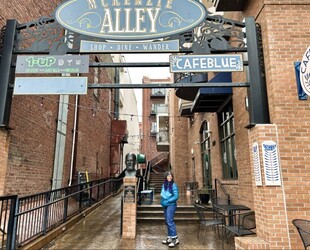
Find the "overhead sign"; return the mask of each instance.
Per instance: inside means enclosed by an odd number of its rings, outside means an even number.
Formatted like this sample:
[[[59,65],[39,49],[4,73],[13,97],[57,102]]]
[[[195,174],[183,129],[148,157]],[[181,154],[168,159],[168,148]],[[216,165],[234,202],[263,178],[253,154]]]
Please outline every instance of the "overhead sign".
[[[80,44],[80,52],[91,52],[95,53],[106,52],[179,52],[179,40],[174,40],[158,42],[110,42],[108,43],[104,42],[88,41],[82,40]]]
[[[14,90],[13,94],[16,95],[65,95],[63,94],[82,95],[87,94],[87,77],[16,77],[15,79]]]
[[[303,56],[300,66],[300,80],[301,86],[304,92],[309,96],[310,96],[310,67],[309,63],[310,59],[310,47],[308,47]]]
[[[25,55],[21,55],[17,57],[16,68],[16,73],[38,74],[39,73],[88,73],[89,69],[89,55],[66,55],[62,56],[54,55],[31,55],[27,56]]]
[[[205,20],[206,14],[206,10],[203,4],[195,0],[182,0],[181,4],[179,0],[86,0],[69,0],[60,5],[55,12],[55,17],[59,24],[65,28],[77,33],[83,34],[89,36],[112,40],[147,40],[179,34],[195,27]]]
[[[243,63],[241,55],[183,55],[179,56],[170,56],[170,72],[226,72],[239,71],[243,71]]]

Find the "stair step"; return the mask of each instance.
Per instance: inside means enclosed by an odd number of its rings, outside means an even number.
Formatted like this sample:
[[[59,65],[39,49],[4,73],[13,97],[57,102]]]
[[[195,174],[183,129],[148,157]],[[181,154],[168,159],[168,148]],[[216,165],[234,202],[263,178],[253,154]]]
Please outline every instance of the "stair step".
[[[161,217],[151,217],[153,218],[147,217],[137,217],[137,220],[140,221],[148,221],[146,220],[151,221],[149,220],[154,221],[163,221],[165,220],[163,216]],[[174,217],[175,221],[192,221],[196,222],[197,221],[198,223],[198,219],[194,218],[182,217]]]
[[[149,205],[145,204],[139,205],[137,209],[137,221],[143,222],[144,221],[153,222],[151,221],[157,222],[161,221],[164,222],[164,218],[163,209],[161,205],[157,203]],[[193,205],[191,204],[178,204],[178,206],[175,215],[175,221],[181,222],[181,221],[197,223],[199,219],[197,215],[197,213]],[[157,198],[154,202],[158,202]]]

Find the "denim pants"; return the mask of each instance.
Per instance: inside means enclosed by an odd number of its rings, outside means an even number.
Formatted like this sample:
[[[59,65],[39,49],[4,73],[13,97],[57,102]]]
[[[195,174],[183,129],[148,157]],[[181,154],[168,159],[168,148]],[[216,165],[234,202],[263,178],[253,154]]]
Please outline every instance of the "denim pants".
[[[168,236],[173,237],[177,236],[176,226],[174,221],[174,217],[177,206],[175,205],[171,206],[169,206],[165,208],[164,207],[164,212],[165,222],[167,226]]]

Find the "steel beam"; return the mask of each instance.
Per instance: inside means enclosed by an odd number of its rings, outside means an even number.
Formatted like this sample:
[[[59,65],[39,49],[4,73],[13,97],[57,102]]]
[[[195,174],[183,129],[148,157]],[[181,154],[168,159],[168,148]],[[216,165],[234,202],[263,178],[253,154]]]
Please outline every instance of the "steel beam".
[[[91,89],[137,89],[142,88],[140,89],[157,88],[190,88],[194,87],[203,88],[207,88],[228,87],[248,87],[251,85],[250,84],[246,82],[242,83],[231,83],[223,82],[211,83],[205,82],[207,83],[163,83],[141,84],[122,84],[108,83],[88,84],[88,88]]]
[[[155,63],[149,62],[134,62],[118,63],[110,62],[112,63],[100,62],[90,62],[89,65],[89,67],[129,67],[170,67],[170,62],[153,62]],[[243,61],[243,65],[246,66],[248,65],[248,61]],[[208,56],[207,54],[206,56]]]
[[[17,20],[8,20],[6,24],[6,28],[4,36],[2,53],[1,57],[0,68],[0,127],[7,126],[9,122],[10,110],[11,106],[12,94],[13,90],[9,86],[10,82],[10,78],[12,71],[11,64],[12,66],[12,58],[14,43],[15,33],[17,24]]]
[[[248,88],[249,110],[250,119],[250,123],[248,127],[252,127],[256,124],[268,124],[270,123],[267,92],[265,74],[263,60],[262,48],[259,48],[260,42],[258,38],[257,28],[253,17],[248,17],[245,19],[246,29],[246,35],[248,52],[249,72],[249,77],[250,87]],[[259,54],[259,49],[261,50],[261,54]]]

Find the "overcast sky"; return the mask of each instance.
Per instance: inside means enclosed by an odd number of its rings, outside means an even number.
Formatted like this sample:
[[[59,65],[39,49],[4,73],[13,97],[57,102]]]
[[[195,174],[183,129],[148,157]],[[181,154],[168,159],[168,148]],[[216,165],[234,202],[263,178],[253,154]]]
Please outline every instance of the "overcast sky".
[[[134,68],[130,67],[128,68],[132,83],[134,84],[138,84],[142,83],[142,79],[144,75],[150,78],[165,78],[170,77],[170,74],[169,67],[152,67]],[[165,53],[167,54],[127,54],[123,55],[125,56],[126,62],[169,62],[169,54]],[[138,105],[138,110],[139,116],[142,115],[142,89],[135,89]],[[141,116],[138,120],[142,120]]]

